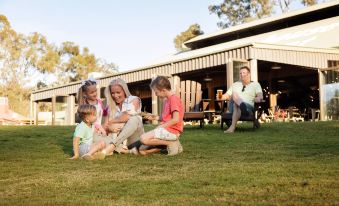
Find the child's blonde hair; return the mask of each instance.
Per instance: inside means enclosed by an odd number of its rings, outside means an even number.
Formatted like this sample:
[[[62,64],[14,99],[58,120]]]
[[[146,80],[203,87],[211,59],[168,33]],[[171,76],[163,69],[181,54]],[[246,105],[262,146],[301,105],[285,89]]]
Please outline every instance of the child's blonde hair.
[[[158,76],[154,79],[153,79],[150,85],[151,88],[155,88],[160,90],[165,89],[170,91],[171,90],[171,86],[170,82],[167,77],[163,76]]]
[[[77,101],[79,105],[88,104],[88,102],[87,102],[85,97],[84,94],[87,90],[88,87],[93,85],[97,85],[97,82],[93,79],[90,79],[83,81],[82,84],[79,89],[77,95]]]
[[[85,118],[88,115],[92,114],[96,114],[96,107],[94,105],[86,104],[82,104],[84,105],[79,105],[77,112],[79,116],[79,117],[83,122]]]

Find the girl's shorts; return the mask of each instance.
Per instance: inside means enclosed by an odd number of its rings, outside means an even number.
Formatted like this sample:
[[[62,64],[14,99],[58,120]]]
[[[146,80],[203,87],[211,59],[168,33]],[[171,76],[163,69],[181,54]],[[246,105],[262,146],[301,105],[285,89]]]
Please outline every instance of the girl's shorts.
[[[174,141],[178,139],[178,136],[177,135],[172,133],[168,131],[164,128],[158,128],[154,130],[155,134],[155,138],[163,140],[172,141]]]
[[[90,151],[91,144],[82,144],[80,145],[79,146],[79,156],[82,157],[82,156]]]

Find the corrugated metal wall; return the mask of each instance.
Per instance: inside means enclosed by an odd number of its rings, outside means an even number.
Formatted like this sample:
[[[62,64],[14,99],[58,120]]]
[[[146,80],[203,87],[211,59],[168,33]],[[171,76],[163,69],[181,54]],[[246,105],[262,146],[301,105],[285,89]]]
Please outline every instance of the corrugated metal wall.
[[[111,80],[119,77],[123,79],[128,83],[141,81],[150,79],[155,76],[160,74],[163,75],[173,75],[195,70],[204,69],[226,64],[229,58],[244,59],[249,59],[249,47],[243,47],[237,49],[221,52],[216,53],[184,60],[173,62],[168,62],[163,65],[156,66],[139,70],[132,71],[98,79],[99,85],[103,87],[107,86]],[[32,101],[39,101],[50,98],[54,95],[69,95],[77,93],[79,86],[80,88],[81,83],[79,83],[56,87],[39,91],[34,91],[32,94]]]
[[[282,63],[295,65],[302,66],[319,69],[328,67],[328,60],[339,60],[339,54],[335,54],[319,52],[313,51],[315,52],[310,52],[290,50],[271,49],[265,48],[259,48],[251,47],[251,54],[250,58],[253,59],[263,60],[268,61]]]

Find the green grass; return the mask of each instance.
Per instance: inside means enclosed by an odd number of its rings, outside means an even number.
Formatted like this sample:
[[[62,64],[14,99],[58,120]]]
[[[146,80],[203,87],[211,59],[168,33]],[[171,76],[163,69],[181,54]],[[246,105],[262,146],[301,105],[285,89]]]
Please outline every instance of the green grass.
[[[204,130],[197,127],[187,127],[181,139],[185,152],[177,156],[155,155],[146,157],[127,155],[114,155],[102,161],[89,162],[83,161],[73,161],[66,159],[72,154],[72,135],[74,127],[50,126],[0,127],[0,205],[191,205],[339,205],[339,122],[307,122],[303,123],[275,123],[262,125],[262,128],[253,132],[250,124],[241,124],[236,134],[224,134],[217,125],[213,126],[207,125]]]

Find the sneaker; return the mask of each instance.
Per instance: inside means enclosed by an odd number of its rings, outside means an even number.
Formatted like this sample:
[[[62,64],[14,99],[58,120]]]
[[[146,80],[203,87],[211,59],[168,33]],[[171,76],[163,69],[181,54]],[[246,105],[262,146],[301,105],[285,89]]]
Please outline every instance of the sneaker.
[[[94,154],[93,157],[94,159],[99,160],[104,160],[106,155],[104,155],[106,154],[102,152],[98,152]]]
[[[179,152],[179,145],[180,143],[177,139],[176,141],[172,141],[167,147],[168,155],[171,156],[177,155]]]
[[[94,160],[94,157],[88,154],[84,154],[81,158],[87,160],[87,161],[91,161]]]
[[[179,140],[178,153],[182,153],[183,152],[183,148]]]
[[[135,147],[133,147],[133,148],[129,150],[129,152],[130,154],[139,155],[139,152],[137,148]]]

